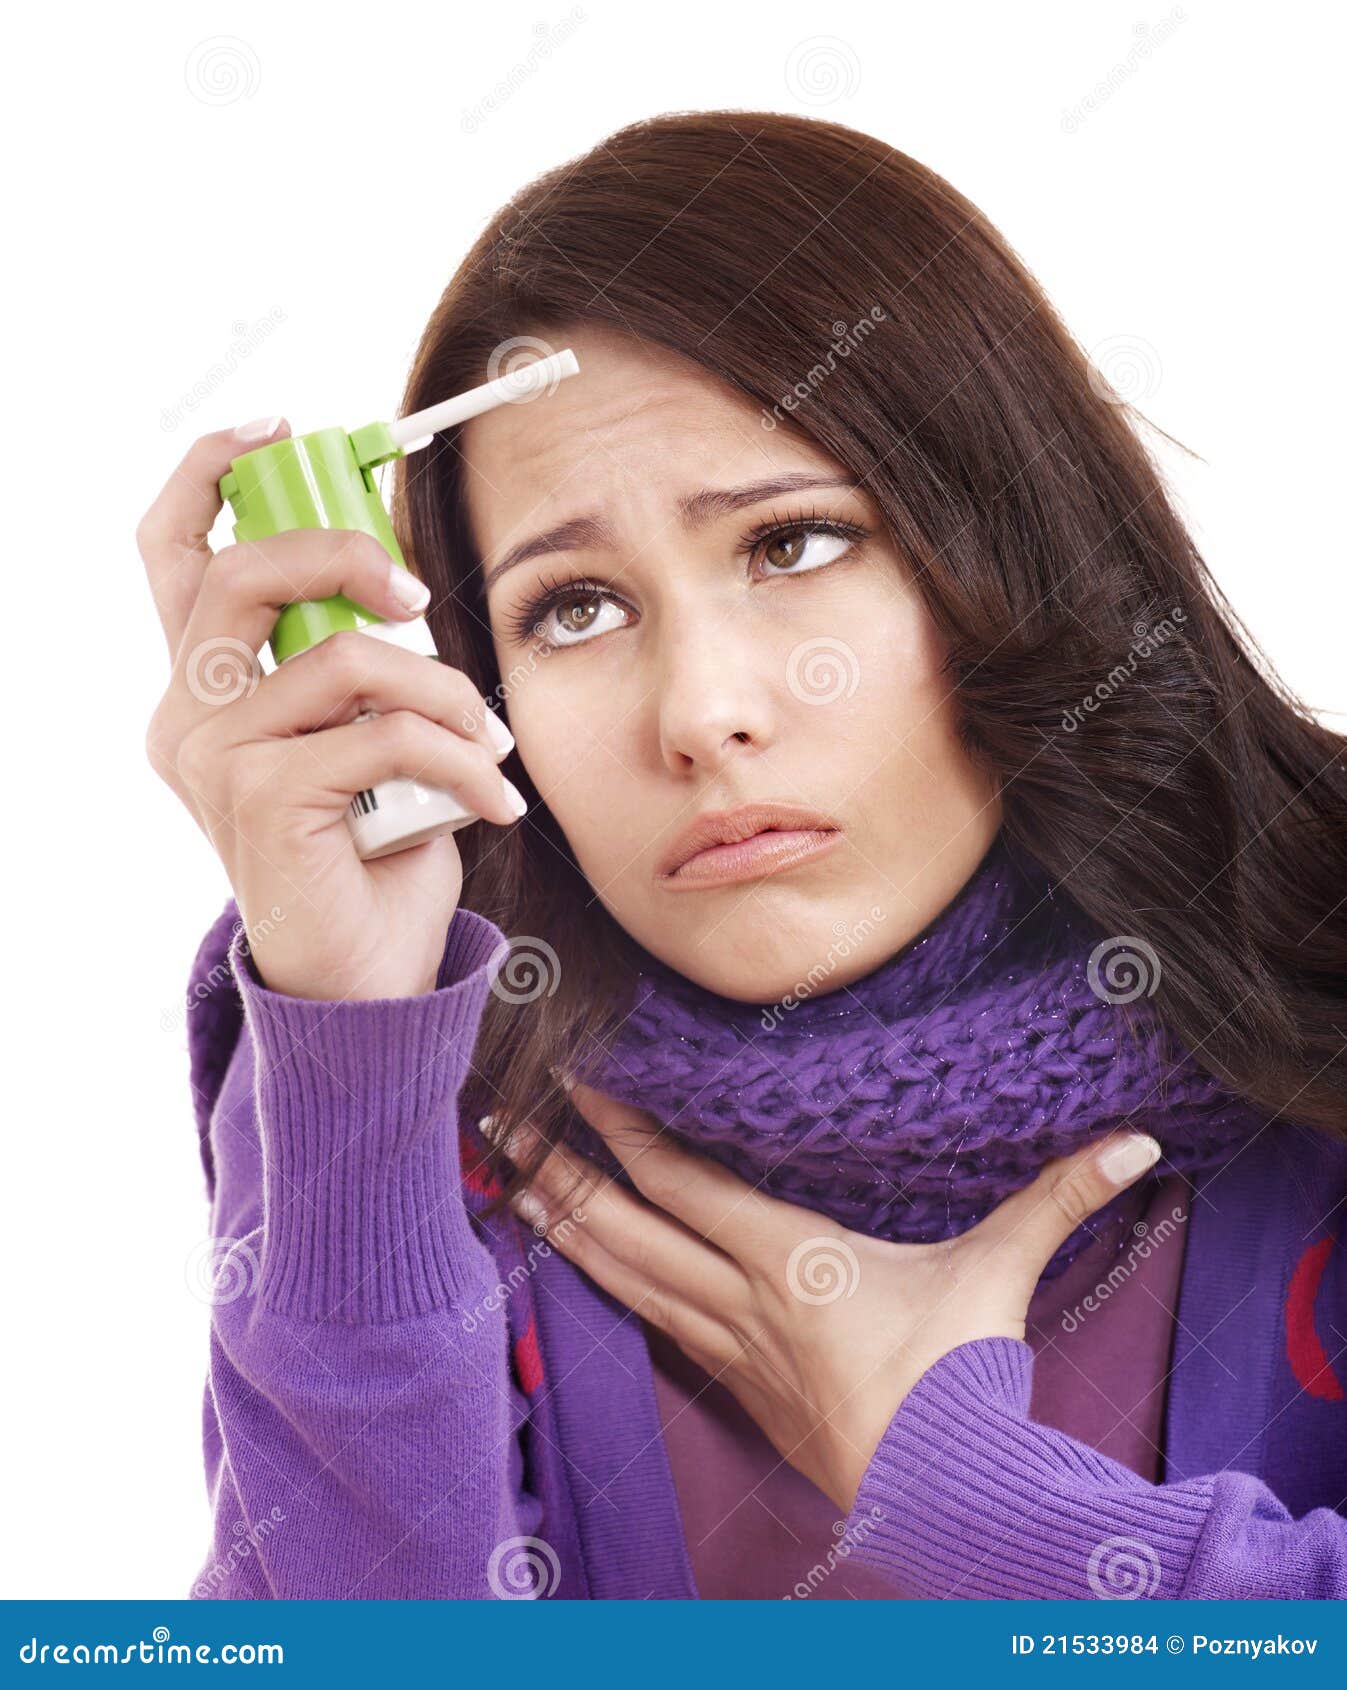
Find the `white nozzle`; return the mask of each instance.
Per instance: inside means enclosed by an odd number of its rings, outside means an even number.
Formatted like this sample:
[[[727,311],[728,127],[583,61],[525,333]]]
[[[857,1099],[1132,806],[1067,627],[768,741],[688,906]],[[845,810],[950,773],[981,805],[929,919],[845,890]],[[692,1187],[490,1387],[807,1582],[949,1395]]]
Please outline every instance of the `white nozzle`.
[[[437,432],[506,403],[532,398],[545,391],[551,391],[561,379],[579,373],[579,364],[572,350],[565,350],[522,366],[479,387],[389,423],[390,436],[406,455],[429,444]]]

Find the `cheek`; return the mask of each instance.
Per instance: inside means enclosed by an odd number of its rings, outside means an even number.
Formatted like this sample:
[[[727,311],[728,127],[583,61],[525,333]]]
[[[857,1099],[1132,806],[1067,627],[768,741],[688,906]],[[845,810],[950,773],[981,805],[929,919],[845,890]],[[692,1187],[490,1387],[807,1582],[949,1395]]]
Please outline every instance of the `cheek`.
[[[861,672],[873,681],[864,687],[866,726],[864,741],[871,749],[875,796],[883,796],[889,816],[903,816],[906,828],[925,819],[938,834],[958,825],[987,802],[988,782],[983,772],[972,762],[958,738],[958,701],[944,667],[948,647],[915,594],[896,598],[873,623]]]
[[[612,865],[629,862],[634,851],[633,806],[620,802],[619,791],[629,779],[630,754],[624,755],[617,739],[624,727],[612,721],[611,692],[601,687],[591,696],[578,689],[574,672],[562,682],[545,671],[545,657],[527,678],[518,680],[508,702],[509,725],[527,774],[587,876],[601,883],[614,872]]]

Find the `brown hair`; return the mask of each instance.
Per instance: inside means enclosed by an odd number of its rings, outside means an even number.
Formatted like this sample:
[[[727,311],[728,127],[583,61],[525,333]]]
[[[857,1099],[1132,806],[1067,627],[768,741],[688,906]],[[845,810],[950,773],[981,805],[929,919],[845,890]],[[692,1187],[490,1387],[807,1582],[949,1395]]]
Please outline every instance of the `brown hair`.
[[[489,223],[453,278],[427,325],[403,399],[406,412],[478,383],[500,344],[530,332],[561,348],[567,326],[590,321],[626,330],[692,359],[763,407],[764,426],[787,417],[870,491],[945,640],[965,747],[1000,778],[1007,836],[1041,862],[1106,935],[1142,935],[1163,964],[1152,1006],[1176,1040],[1232,1089],[1276,1116],[1347,1131],[1344,999],[1347,994],[1347,745],[1288,694],[1210,577],[1135,429],[1136,418],[1064,328],[1038,284],[979,210],[932,171],[874,138],[837,124],[782,114],[721,111],[666,115],[630,125],[532,183]],[[601,1032],[621,1004],[635,947],[596,898],[515,755],[504,766],[533,807],[520,827],[463,831],[464,904],[495,920],[545,976],[530,990],[493,994],[485,1012],[469,1106],[564,1139],[570,1111],[550,1069]],[[393,518],[412,563],[434,592],[430,617],[442,656],[491,694],[511,687],[496,667],[452,435],[396,468]]]

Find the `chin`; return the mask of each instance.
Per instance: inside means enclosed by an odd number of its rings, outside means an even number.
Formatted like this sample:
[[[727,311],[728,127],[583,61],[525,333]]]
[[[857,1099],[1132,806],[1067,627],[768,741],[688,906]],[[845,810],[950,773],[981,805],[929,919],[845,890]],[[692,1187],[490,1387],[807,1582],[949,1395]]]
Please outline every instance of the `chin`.
[[[788,998],[817,997],[838,990],[872,971],[904,942],[891,931],[896,925],[879,902],[864,903],[859,896],[854,904],[821,910],[818,904],[775,921],[762,903],[752,902],[742,911],[746,920],[711,928],[704,943],[688,945],[683,934],[678,945],[657,952],[665,963],[704,989],[740,1003],[768,1006]]]

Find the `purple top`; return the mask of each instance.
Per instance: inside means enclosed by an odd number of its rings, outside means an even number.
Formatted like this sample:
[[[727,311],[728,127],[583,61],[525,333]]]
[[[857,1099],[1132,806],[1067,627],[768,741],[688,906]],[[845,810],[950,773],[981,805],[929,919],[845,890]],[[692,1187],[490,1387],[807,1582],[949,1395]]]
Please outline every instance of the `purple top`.
[[[501,1279],[521,1232],[513,1215],[482,1218],[454,1128],[501,930],[462,908],[450,924],[437,990],[414,999],[317,1002],[270,992],[254,976],[232,899],[201,945],[189,993],[191,1072],[215,1238],[228,1246],[217,1283],[204,1407],[205,1460],[215,1535],[191,1590],[202,1598],[697,1597],[641,1324],[557,1252],[533,1241],[522,1278]],[[1157,1485],[1067,1433],[1031,1418],[1035,1357],[1030,1343],[994,1337],[960,1345],[928,1370],[893,1414],[844,1525],[853,1557],[908,1596],[1347,1597],[1347,1415],[1341,1333],[1347,1330],[1347,1260],[1336,1221],[1347,1198],[1347,1148],[1325,1136],[1277,1126],[1197,1184],[1183,1267],[1164,1441],[1165,1482]],[[1088,1320],[1111,1329],[1113,1298]]]
[[[839,1559],[837,1507],[815,1485],[783,1460],[726,1386],[710,1378],[661,1331],[641,1320],[653,1366],[657,1399],[698,1592],[706,1598],[902,1599],[906,1592],[851,1551]],[[1149,1480],[1159,1477],[1163,1415],[1188,1206],[1188,1182],[1174,1175],[1141,1184],[1122,1220],[1123,1248],[1115,1230],[1075,1259],[1060,1277],[1041,1281],[1028,1311],[1027,1340],[1034,1355],[1032,1419],[1080,1439]]]

